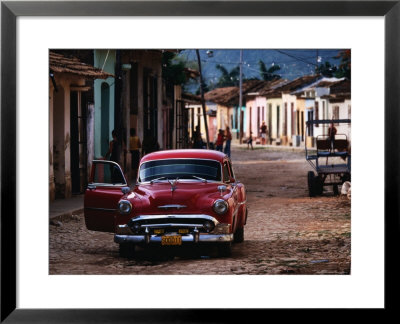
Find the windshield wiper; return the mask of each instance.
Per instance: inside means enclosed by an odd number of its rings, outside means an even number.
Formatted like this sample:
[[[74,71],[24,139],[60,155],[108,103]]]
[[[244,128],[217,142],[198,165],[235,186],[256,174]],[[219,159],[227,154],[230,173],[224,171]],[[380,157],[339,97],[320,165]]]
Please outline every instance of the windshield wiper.
[[[150,185],[151,184],[156,181],[164,179],[168,179],[165,177],[158,177],[160,178],[153,179],[150,181]]]
[[[202,181],[206,183],[208,181],[206,179],[196,176],[192,175],[191,176]]]

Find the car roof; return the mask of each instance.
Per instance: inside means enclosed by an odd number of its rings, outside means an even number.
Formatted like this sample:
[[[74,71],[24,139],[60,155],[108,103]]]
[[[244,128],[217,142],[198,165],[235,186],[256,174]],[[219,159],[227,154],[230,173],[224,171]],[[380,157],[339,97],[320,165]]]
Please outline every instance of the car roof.
[[[175,150],[169,150],[157,151],[146,155],[142,158],[141,163],[149,161],[164,159],[184,158],[191,159],[189,158],[200,159],[209,159],[218,161],[222,163],[226,155],[221,152],[213,150],[201,149],[177,149]]]

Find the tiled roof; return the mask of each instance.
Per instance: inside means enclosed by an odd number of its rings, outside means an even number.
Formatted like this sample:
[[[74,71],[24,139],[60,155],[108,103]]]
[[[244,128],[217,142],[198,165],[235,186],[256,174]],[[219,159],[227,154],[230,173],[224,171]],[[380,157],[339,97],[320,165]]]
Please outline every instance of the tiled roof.
[[[283,92],[284,93],[289,93],[295,91],[312,83],[318,80],[322,76],[318,75],[312,75],[308,76],[303,76],[296,79],[292,81],[286,83],[281,86],[279,86],[274,89],[262,91],[260,94],[265,96],[272,97],[281,96]]]
[[[186,102],[190,104],[201,104],[201,100],[200,96],[195,95],[190,93],[182,93],[182,99]]]
[[[233,86],[235,87],[230,87],[218,88],[210,91],[205,94],[205,100],[208,101],[223,105],[228,107],[233,106],[237,106],[239,102],[239,87]],[[243,82],[242,89],[242,95],[244,96],[249,93],[259,92],[261,90],[272,87],[282,81],[281,80],[273,81],[248,80]]]
[[[347,79],[344,80],[336,83],[330,87],[330,92],[331,94],[350,93],[351,91],[351,81]]]
[[[49,54],[49,66],[51,71],[61,73],[68,73],[80,76],[84,78],[95,79],[105,79],[109,77],[113,77],[113,75],[91,65],[82,62],[76,58],[69,58],[63,55],[51,52]]]

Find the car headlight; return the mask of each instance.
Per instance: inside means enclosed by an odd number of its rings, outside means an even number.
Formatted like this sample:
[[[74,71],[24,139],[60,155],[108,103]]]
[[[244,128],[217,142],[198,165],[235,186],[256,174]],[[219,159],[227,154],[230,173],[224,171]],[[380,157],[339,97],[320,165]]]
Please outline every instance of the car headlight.
[[[223,214],[227,212],[228,208],[228,204],[225,200],[219,199],[214,202],[213,209],[217,214]]]
[[[131,203],[127,200],[121,200],[118,205],[119,212],[122,214],[128,214],[132,211],[132,207]]]

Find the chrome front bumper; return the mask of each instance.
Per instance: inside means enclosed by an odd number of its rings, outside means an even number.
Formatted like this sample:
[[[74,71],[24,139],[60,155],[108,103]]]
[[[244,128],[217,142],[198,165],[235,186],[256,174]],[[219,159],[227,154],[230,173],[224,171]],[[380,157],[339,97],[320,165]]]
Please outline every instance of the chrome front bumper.
[[[220,243],[233,241],[233,234],[230,233],[230,224],[219,223],[214,217],[207,215],[176,215],[171,214],[167,215],[141,215],[131,219],[129,223],[125,225],[117,225],[114,241],[118,243],[148,244],[152,243],[161,245],[163,236],[176,235],[180,235],[182,244],[187,243],[194,243],[211,242]],[[204,227],[204,221],[212,222],[215,227],[209,232],[205,234]],[[141,223],[140,227],[144,230],[144,233],[134,232],[128,224],[132,226],[136,223]],[[190,230],[189,233],[183,234],[175,233],[174,229],[181,227]],[[170,230],[170,232],[162,234],[157,234],[153,233],[153,228]]]
[[[233,234],[203,234],[201,233],[197,235],[190,234],[186,234],[181,236],[182,240],[182,243],[216,243],[231,242],[233,239]],[[158,235],[127,235],[115,234],[114,239],[114,243],[121,243],[148,244],[153,243],[161,245],[162,236]]]

